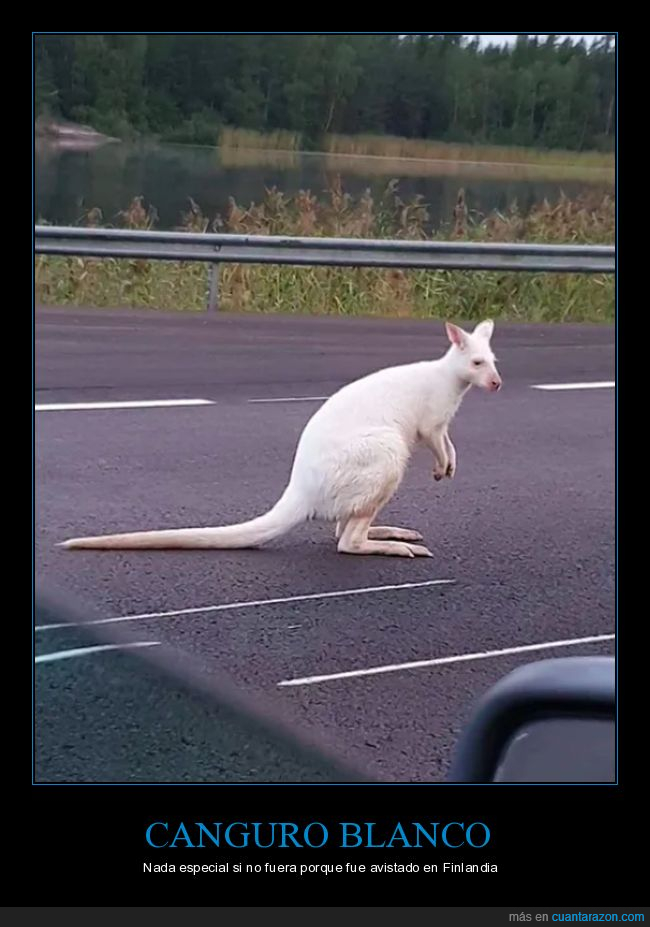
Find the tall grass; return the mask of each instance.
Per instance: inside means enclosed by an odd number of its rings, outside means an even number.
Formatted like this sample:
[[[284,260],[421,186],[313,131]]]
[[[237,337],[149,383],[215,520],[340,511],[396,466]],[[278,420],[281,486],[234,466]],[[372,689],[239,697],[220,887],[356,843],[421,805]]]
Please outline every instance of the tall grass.
[[[613,171],[615,164],[614,153],[592,151],[578,152],[574,151],[535,149],[523,147],[452,143],[426,139],[413,139],[384,135],[347,135],[330,133],[323,136],[316,147],[328,154],[396,159],[434,160],[456,162],[559,166],[609,169]],[[283,130],[277,130],[265,133],[253,130],[230,127],[222,127],[219,132],[218,145],[225,149],[234,149],[300,152],[303,146],[302,133]]]
[[[408,158],[476,162],[495,162],[515,164],[548,164],[606,168],[614,168],[614,153],[591,151],[584,152],[535,149],[522,147],[451,143],[422,139],[409,139],[397,137],[364,135],[354,136],[332,134],[325,136],[324,145],[327,152],[340,154],[397,158]]]
[[[282,170],[297,169],[311,157],[329,174],[344,174],[365,177],[383,177],[387,179],[394,177],[457,177],[459,183],[467,182],[471,179],[546,180],[559,182],[575,180],[613,189],[615,180],[613,169],[608,167],[594,167],[581,164],[541,163],[514,163],[494,161],[462,161],[347,154],[310,152],[265,148],[219,147],[217,154],[220,167],[262,167]]]
[[[219,131],[218,146],[226,148],[300,151],[302,144],[302,133],[285,130],[276,130],[269,132],[261,132],[254,130],[237,128],[224,126]]]
[[[611,275],[548,274],[315,267],[223,265],[220,274],[220,305],[224,311],[419,317],[451,317],[468,320],[487,316],[526,321],[612,321],[614,316],[614,283]],[[262,200],[245,208],[231,198],[225,216],[210,220],[191,199],[179,227],[188,231],[217,231],[249,234],[424,239],[429,237],[429,211],[420,197],[404,202],[394,181],[377,201],[367,192],[353,199],[336,180],[322,199],[305,190],[290,198],[275,188],[267,189]],[[38,303],[113,307],[126,306],[195,311],[204,309],[209,271],[205,264],[136,260],[41,256],[36,260],[36,295]],[[454,240],[607,243],[614,242],[615,210],[613,196],[593,193],[574,200],[563,197],[554,206],[544,201],[522,216],[514,202],[506,212],[475,218],[468,211],[461,191],[454,213],[434,237]],[[137,197],[118,218],[118,225],[131,228],[152,228],[156,222],[155,210]],[[97,209],[85,216],[85,224],[102,225],[103,218]]]

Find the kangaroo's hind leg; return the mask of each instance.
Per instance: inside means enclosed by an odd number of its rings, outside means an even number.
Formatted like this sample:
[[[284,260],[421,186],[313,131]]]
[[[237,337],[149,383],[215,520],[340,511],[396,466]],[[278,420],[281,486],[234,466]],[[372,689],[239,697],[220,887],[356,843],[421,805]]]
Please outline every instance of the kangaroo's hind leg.
[[[368,530],[368,538],[371,540],[395,540],[411,542],[416,542],[424,540],[422,534],[414,530],[399,527],[387,526],[377,526],[373,525]]]
[[[347,554],[399,556],[412,558],[418,556],[432,557],[431,552],[422,545],[393,540],[373,540],[369,538],[370,523],[374,514],[366,516],[352,516],[344,525],[338,543],[338,552]]]
[[[368,530],[368,540],[396,540],[414,542],[423,541],[423,536],[418,532],[411,529],[389,526],[379,526],[371,525]],[[335,536],[336,540],[340,540],[344,525],[340,520],[336,525]]]

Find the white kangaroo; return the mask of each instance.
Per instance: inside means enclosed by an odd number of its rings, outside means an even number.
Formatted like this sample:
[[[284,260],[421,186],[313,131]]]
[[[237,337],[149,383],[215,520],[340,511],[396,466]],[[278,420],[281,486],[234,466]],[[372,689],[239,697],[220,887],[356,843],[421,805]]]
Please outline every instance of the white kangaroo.
[[[415,542],[423,540],[419,533],[408,529],[373,525],[373,520],[391,498],[403,479],[414,445],[420,440],[434,453],[433,479],[453,478],[456,470],[456,452],[447,431],[465,393],[474,385],[496,392],[502,384],[490,345],[494,324],[490,319],[479,323],[471,334],[451,323],[445,323],[451,346],[442,358],[382,369],[341,388],[320,407],[306,425],[299,440],[288,485],[276,505],[264,515],[242,523],[227,526],[141,532],[74,539],[62,543],[66,548],[120,549],[177,549],[181,548],[228,549],[257,547],[282,535],[306,520],[317,519],[335,522],[339,552],[349,554],[375,554],[410,557],[432,556],[427,548]]]

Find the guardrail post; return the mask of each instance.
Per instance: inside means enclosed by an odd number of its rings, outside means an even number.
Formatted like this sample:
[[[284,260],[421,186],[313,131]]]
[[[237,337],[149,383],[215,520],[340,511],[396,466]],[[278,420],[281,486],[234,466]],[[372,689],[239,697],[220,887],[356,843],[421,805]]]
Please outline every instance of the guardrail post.
[[[218,311],[219,307],[219,262],[214,262],[210,264],[209,275],[209,284],[207,302],[206,308],[208,312]]]

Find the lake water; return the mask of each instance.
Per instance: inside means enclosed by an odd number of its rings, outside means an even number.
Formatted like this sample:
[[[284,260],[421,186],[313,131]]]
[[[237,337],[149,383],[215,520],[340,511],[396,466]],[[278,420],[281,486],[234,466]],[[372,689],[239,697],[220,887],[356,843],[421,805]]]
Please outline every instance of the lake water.
[[[224,213],[230,196],[243,208],[263,198],[265,188],[275,187],[289,195],[305,189],[320,198],[338,175],[345,191],[356,197],[368,188],[379,198],[390,180],[398,179],[400,195],[405,201],[420,193],[428,207],[432,227],[451,220],[459,189],[464,188],[468,208],[479,215],[507,208],[515,199],[522,213],[545,198],[554,203],[563,192],[571,198],[587,190],[613,190],[613,171],[527,165],[340,156],[303,153],[231,150],[177,145],[111,143],[91,150],[73,150],[38,141],[35,162],[35,218],[57,224],[76,224],[91,207],[102,210],[104,224],[112,223],[135,196],[143,196],[147,205],[153,205],[158,213],[157,229],[177,228],[191,196],[209,219]]]

